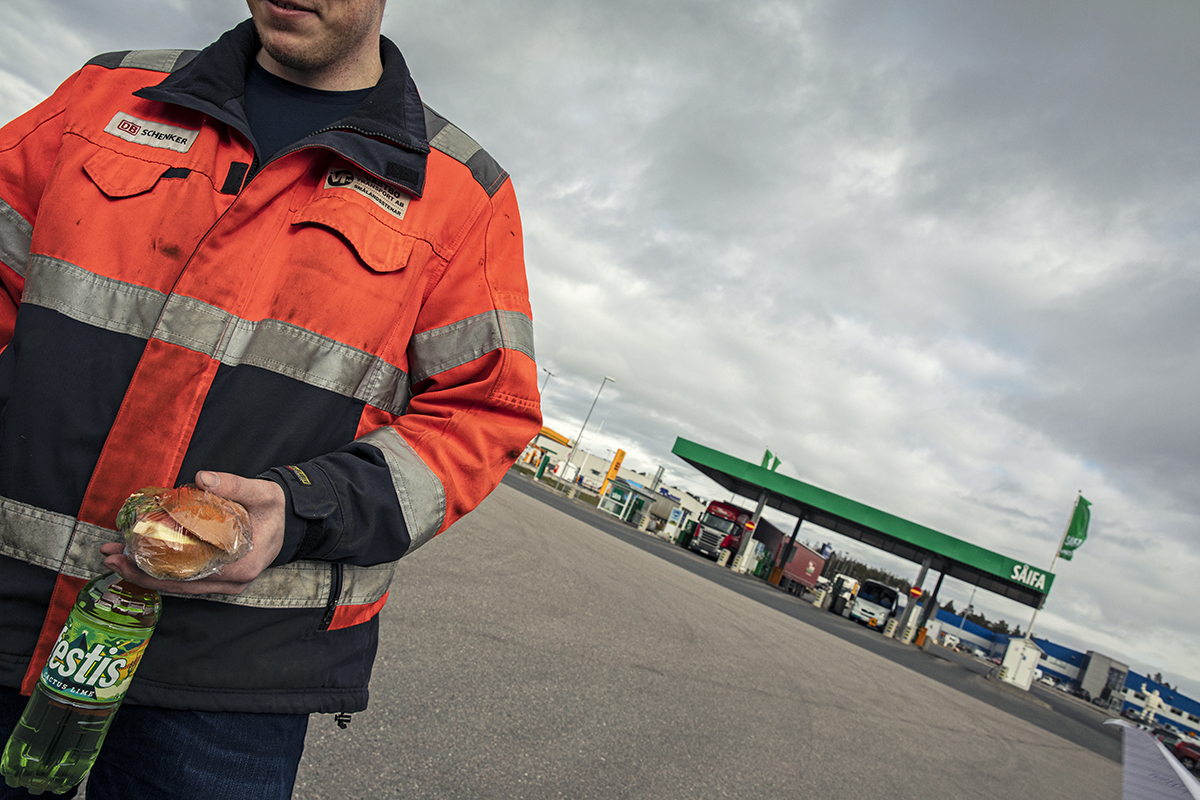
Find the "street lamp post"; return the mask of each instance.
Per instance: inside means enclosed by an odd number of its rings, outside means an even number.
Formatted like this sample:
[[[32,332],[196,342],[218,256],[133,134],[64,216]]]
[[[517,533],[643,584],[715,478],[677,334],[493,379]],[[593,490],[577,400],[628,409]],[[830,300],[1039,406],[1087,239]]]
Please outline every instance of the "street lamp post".
[[[574,444],[562,471],[558,474],[558,481],[556,486],[556,490],[561,490],[562,474],[568,469],[575,454],[579,446],[581,438],[600,395],[607,382],[611,382],[615,383],[616,380],[606,375],[599,388]]]
[[[540,395],[544,395],[545,389],[548,383],[549,379],[555,375],[550,370],[546,368],[542,368],[542,371],[546,373],[546,377],[539,392]]]
[[[977,586],[972,588],[972,592],[967,606],[963,613],[960,626],[960,632],[965,632],[965,624],[967,615],[973,611],[973,600]]]

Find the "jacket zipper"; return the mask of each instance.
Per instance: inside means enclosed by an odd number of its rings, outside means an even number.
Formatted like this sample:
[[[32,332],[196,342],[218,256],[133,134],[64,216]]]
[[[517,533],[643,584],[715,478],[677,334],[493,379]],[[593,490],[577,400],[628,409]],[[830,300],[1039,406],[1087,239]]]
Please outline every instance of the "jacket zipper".
[[[330,563],[330,593],[320,627],[322,631],[328,630],[332,623],[343,588],[344,569],[342,563]]]
[[[377,175],[350,157],[327,145],[319,143],[310,143],[291,147],[273,155],[267,162],[261,164],[258,152],[254,150],[253,160],[242,185],[242,190],[247,186],[260,169],[280,158],[305,149],[316,148],[325,149],[354,164],[365,172],[386,183],[393,183],[382,176]],[[368,138],[375,137],[383,139],[408,152],[427,155],[429,150],[418,148],[382,134],[369,132],[353,126],[333,125],[308,134],[306,138],[334,131],[348,131]],[[400,187],[407,192],[406,187]]]

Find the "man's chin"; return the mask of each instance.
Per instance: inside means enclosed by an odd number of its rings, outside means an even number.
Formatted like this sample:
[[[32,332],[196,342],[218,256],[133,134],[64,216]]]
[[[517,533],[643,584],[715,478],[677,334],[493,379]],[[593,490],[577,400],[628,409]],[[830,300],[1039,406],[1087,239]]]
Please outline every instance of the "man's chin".
[[[320,70],[324,65],[320,59],[313,58],[307,51],[311,49],[301,41],[295,41],[298,37],[286,35],[280,36],[260,37],[264,53],[278,65],[288,70],[300,73],[310,73]]]

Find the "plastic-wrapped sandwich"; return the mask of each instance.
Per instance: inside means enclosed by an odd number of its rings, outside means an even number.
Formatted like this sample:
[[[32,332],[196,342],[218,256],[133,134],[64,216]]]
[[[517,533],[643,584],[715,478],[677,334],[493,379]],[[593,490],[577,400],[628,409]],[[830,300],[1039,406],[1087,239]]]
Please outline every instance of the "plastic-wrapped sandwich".
[[[222,566],[241,558],[252,549],[250,520],[244,506],[188,484],[174,489],[147,486],[128,497],[117,517],[117,524],[126,541],[126,555],[151,577],[168,580],[193,580],[213,574]]]

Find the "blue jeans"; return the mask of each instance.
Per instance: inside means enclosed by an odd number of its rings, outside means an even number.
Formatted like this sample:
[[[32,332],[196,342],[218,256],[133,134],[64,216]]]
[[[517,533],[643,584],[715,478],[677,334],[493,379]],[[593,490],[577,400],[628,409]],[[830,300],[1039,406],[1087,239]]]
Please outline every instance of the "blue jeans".
[[[307,730],[308,715],[179,711],[124,704],[117,712],[99,756],[87,780],[86,800],[289,800],[291,796]],[[0,734],[6,742],[27,701],[14,690],[0,686]],[[0,800],[16,800],[31,797],[24,789],[12,789],[0,778]],[[62,795],[44,794],[41,798],[69,798],[76,793]]]

